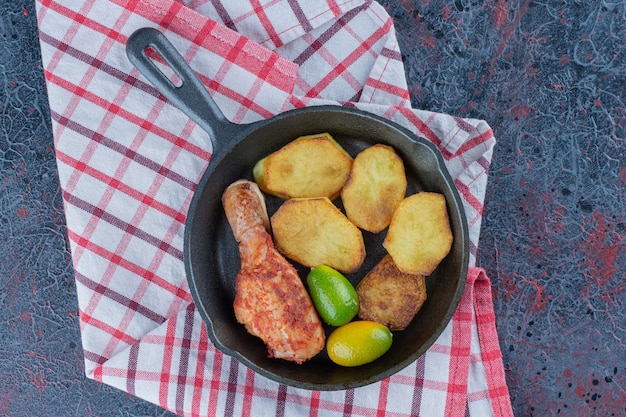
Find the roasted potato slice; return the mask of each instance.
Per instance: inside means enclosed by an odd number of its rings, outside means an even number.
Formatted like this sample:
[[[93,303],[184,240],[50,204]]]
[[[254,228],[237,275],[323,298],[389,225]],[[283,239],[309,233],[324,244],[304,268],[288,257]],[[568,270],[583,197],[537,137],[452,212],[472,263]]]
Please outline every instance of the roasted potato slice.
[[[419,192],[403,199],[393,216],[383,244],[399,269],[403,272],[413,274],[430,275],[437,266],[450,251],[453,240],[453,235],[450,227],[445,196],[439,193],[427,192]]]
[[[351,156],[327,133],[299,137],[256,163],[253,169],[253,176],[260,188],[265,192],[285,199],[294,198],[304,198],[327,197],[332,200],[338,197],[349,175],[353,160]]]
[[[378,233],[388,226],[394,212],[405,195],[407,183],[403,161],[391,146],[379,144],[364,149],[355,157],[349,177],[341,193],[341,197],[347,216],[356,226],[373,233]]]
[[[364,320],[373,320],[386,326],[391,330],[402,330],[406,328],[427,299],[427,295],[424,276],[403,273],[396,266],[391,256],[387,255],[359,282],[356,289],[359,301],[359,308],[358,317]]]
[[[361,265],[365,258],[365,249],[363,237],[361,231],[326,197],[307,199],[293,199],[285,201],[270,219],[276,247],[287,257],[303,265],[310,267],[315,267],[323,264],[344,273],[350,273],[356,271]]]

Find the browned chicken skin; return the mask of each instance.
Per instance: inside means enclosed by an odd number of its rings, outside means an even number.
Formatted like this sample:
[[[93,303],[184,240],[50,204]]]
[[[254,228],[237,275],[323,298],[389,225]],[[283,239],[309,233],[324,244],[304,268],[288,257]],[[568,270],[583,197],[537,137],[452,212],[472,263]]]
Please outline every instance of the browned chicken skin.
[[[270,357],[274,357],[301,363],[313,357],[324,348],[325,338],[323,327],[306,290],[294,267],[275,249],[269,230],[269,221],[265,206],[264,198],[256,183],[245,180],[240,180],[230,185],[225,191],[222,197],[224,209],[235,238],[238,242],[241,261],[241,269],[236,278],[236,293],[234,304],[236,318],[252,334],[262,339],[267,346]]]

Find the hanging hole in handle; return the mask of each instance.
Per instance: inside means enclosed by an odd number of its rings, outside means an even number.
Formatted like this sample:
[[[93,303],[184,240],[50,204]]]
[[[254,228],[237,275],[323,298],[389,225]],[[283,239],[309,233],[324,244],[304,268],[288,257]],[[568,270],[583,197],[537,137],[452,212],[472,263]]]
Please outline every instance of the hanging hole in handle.
[[[182,86],[183,82],[182,78],[171,68],[167,62],[161,55],[157,50],[150,46],[145,49],[145,56],[150,59],[166,78],[171,82],[174,87],[178,88]]]

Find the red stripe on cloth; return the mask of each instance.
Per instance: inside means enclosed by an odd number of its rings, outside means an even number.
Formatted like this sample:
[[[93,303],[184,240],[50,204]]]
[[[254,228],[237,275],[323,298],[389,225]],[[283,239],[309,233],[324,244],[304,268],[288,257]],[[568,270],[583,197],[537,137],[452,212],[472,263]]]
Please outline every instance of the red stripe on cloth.
[[[116,141],[99,133],[89,129],[73,121],[61,117],[56,113],[52,112],[52,116],[55,121],[64,123],[67,128],[88,138],[99,144],[104,146],[156,173],[190,190],[195,190],[196,183],[173,171],[163,164],[154,161],[140,154],[136,151],[123,145]],[[175,143],[184,141],[176,136]],[[211,156],[209,152],[204,152],[207,158]],[[204,155],[199,157],[204,159]],[[180,146],[175,147],[180,149]]]
[[[381,90],[388,93],[399,97],[405,100],[410,100],[409,94],[405,88],[379,80],[370,79],[367,80],[366,85],[371,87],[377,90]]]
[[[260,105],[250,97],[245,96],[217,81],[198,73],[198,75],[203,84],[211,91],[217,92],[227,97],[245,107],[246,111],[251,111],[264,118],[274,117],[275,113]],[[272,72],[274,73],[266,75],[266,79],[274,79],[277,77],[285,76]],[[240,121],[236,119],[231,120],[236,123]]]
[[[489,168],[491,164],[490,160],[484,156],[481,156],[477,161],[478,164],[484,168],[485,172],[486,173]]]
[[[493,310],[493,304],[490,281],[486,273],[483,269],[474,268],[470,273],[475,275],[474,291],[476,315],[479,339],[489,395],[494,413],[497,417],[513,417],[513,413],[502,360],[502,356],[498,340],[498,336],[495,324],[495,314]]]
[[[102,382],[103,378],[103,372],[102,374],[103,368],[103,366],[99,364],[100,365],[95,366],[94,370],[93,371],[93,378],[94,380]],[[85,350],[84,351],[84,355],[86,359],[88,355],[88,352]]]
[[[82,307],[84,317],[92,317],[96,316],[101,317],[105,320],[111,320],[106,316],[98,312],[106,311],[110,301],[103,293],[93,292],[90,297],[88,304]],[[111,323],[115,327],[117,332],[125,332],[129,327],[135,314],[133,310],[127,309],[119,312],[122,316],[118,316],[116,321]],[[100,351],[102,355],[108,358],[112,356],[119,345],[119,343],[116,337],[110,337],[106,343],[103,339]],[[113,262],[109,262],[107,266],[102,273],[101,283],[102,287],[108,286],[113,278],[117,265]],[[104,304],[105,308],[99,310]],[[81,249],[88,250],[82,246]],[[136,295],[134,294],[129,298],[132,298]]]
[[[453,120],[454,120],[458,127],[466,132],[471,133],[475,132],[476,129],[474,125],[467,120],[457,116],[452,116]]]
[[[292,95],[289,99],[289,104],[295,108],[302,108],[306,106],[306,102],[301,98],[294,95]]]
[[[183,330],[182,339],[180,342],[178,361],[175,401],[175,409],[177,413],[183,415],[185,412],[185,397],[187,388],[188,380],[191,376],[189,373],[189,366],[191,351],[191,343],[194,324],[194,310],[195,308],[191,302],[185,310],[184,315],[178,315],[183,317],[183,322],[182,326]]]
[[[77,49],[62,40],[56,39],[45,33],[41,32],[39,36],[41,42],[46,44],[63,53],[63,55],[67,55],[98,69],[99,70],[104,72],[108,75],[124,82],[128,75],[118,69],[95,57]],[[50,64],[45,70],[46,81],[51,81],[54,73],[54,69]]]
[[[253,92],[250,96],[246,96],[236,93],[232,90],[225,87],[223,81],[233,66],[233,62],[239,60],[239,55],[245,55],[242,51],[247,41],[245,38],[239,38],[225,54],[225,61],[220,67],[216,74],[211,78],[200,77],[202,80],[208,84],[209,88],[238,102],[242,105],[237,115],[235,115],[235,120],[237,121],[241,120],[247,111],[253,107],[255,107],[254,100],[256,92]]]
[[[162,2],[165,7],[166,11],[160,23],[161,26],[165,28],[169,28],[174,25],[178,15],[183,7],[182,3],[176,2],[170,2],[169,4],[166,2]]]
[[[102,373],[102,369],[101,365],[105,363],[109,358],[102,355],[83,348],[85,361],[86,360],[94,363],[98,365],[94,369],[94,374],[98,374],[101,379]],[[85,323],[84,322],[81,318],[81,323]]]
[[[365,53],[371,50],[372,46],[382,38],[387,35],[392,25],[391,19],[384,23],[385,24],[372,33],[368,38],[361,41],[360,45],[356,48],[341,61],[336,61],[330,62],[333,66],[332,70],[327,73],[320,81],[306,92],[306,97],[316,97],[320,96],[322,91],[330,85],[332,81],[338,77],[343,77],[349,83],[354,85],[356,89],[360,91],[362,87],[360,82],[354,78],[347,69]],[[345,27],[349,24],[347,20],[355,16],[342,16],[337,23],[333,25],[336,29],[340,27]],[[315,49],[319,54],[321,51],[321,45],[317,45]],[[333,54],[324,54],[328,59],[332,58],[334,60]]]
[[[386,47],[385,47],[381,50],[380,55],[395,61],[402,62],[402,55],[399,51],[390,49]],[[408,90],[407,93],[408,95]]]
[[[246,369],[245,374],[245,384],[243,388],[242,414],[242,417],[252,417],[252,405],[255,393],[254,387],[255,373],[249,369]]]
[[[320,391],[312,391],[311,394],[309,410],[309,417],[317,417],[319,413],[320,402],[320,398],[321,394]]]
[[[139,347],[139,343],[135,343],[130,347],[129,354],[126,377],[126,391],[132,395],[136,395],[135,385],[136,385],[138,357]]]
[[[211,369],[211,374],[213,377],[210,382],[210,389],[208,402],[209,404],[208,415],[212,416],[216,416],[217,414],[218,401],[221,389],[222,372],[222,368],[224,359],[224,355],[220,351],[214,350],[213,361]]]
[[[470,252],[473,256],[477,256],[478,250],[478,248],[474,242],[470,242]]]
[[[313,28],[308,18],[302,9],[298,0],[288,0],[288,3],[298,22],[303,31],[306,33],[310,32]],[[332,9],[335,15],[339,14],[336,4],[329,2],[328,6]]]
[[[210,77],[200,73],[196,74],[207,89],[227,97],[240,105],[240,113],[233,117],[233,122],[240,122],[246,112],[253,112],[263,118],[269,118],[276,113],[258,104],[257,95],[261,87],[267,84],[278,86],[282,89],[291,91],[292,85],[284,81],[290,78],[283,72],[277,70],[284,63],[278,54],[270,54],[264,61],[250,53],[251,41],[242,36],[237,36],[235,42],[224,42],[221,34],[213,34],[212,31],[216,24],[212,21],[207,21],[206,28],[199,30],[197,36],[192,40],[196,46],[200,45],[224,59],[218,71],[214,76]],[[247,95],[230,88],[222,80],[233,66],[238,66],[254,74],[254,85],[247,91]],[[153,87],[149,86],[144,92],[156,91],[153,95],[161,97]],[[185,55],[185,61],[190,62],[193,57],[189,53]],[[211,36],[216,35],[219,39]]]
[[[136,301],[114,290],[92,280],[78,272],[75,272],[75,278],[77,282],[94,292],[99,294],[121,305],[122,306],[135,312],[158,324],[163,323],[166,319],[165,317],[142,305]]]
[[[479,391],[473,392],[468,393],[468,406],[469,408],[469,403],[483,401],[489,401],[489,395],[488,390],[483,390]]]
[[[115,189],[142,203],[147,205],[177,221],[181,224],[184,224],[186,219],[186,213],[172,208],[156,200],[152,197],[130,187],[119,180],[108,175],[103,172],[89,166],[83,162],[79,161],[74,158],[57,150],[56,155],[58,160],[72,167],[79,172],[87,175],[101,182],[106,184]]]
[[[341,8],[340,7],[335,0],[327,0],[327,4],[330,10],[332,10],[333,14],[336,16],[340,15],[342,12]],[[365,3],[371,3],[371,0],[370,0]]]
[[[82,324],[92,326],[110,335],[112,339],[122,342],[128,345],[132,345],[138,342],[139,340],[123,332],[107,323],[90,315],[83,311],[80,316]]]
[[[363,88],[361,84],[348,69],[353,62],[347,61],[339,61],[330,53],[325,52],[320,45],[316,47],[319,49],[318,54],[324,57],[331,68],[322,79],[317,82],[317,84],[307,87],[305,91],[302,81],[299,84],[304,91],[304,96],[314,98],[323,96],[323,91],[333,82],[340,77],[344,79],[356,92],[355,96],[349,98],[352,100],[359,97]],[[360,55],[354,54],[358,56],[352,56],[358,59]],[[314,44],[318,44],[318,40],[312,44]]]
[[[452,318],[452,334],[449,370],[449,375],[445,408],[445,415],[448,417],[464,417],[467,405],[467,387],[469,372],[471,340],[471,332],[473,316],[473,281],[470,281],[468,276],[465,290],[462,296],[458,306]]]
[[[85,228],[81,236],[82,241],[90,241],[92,235],[101,219],[94,215]],[[105,208],[109,203],[115,191],[115,187],[119,185],[119,181],[115,180],[108,183],[112,186],[103,195],[97,206]],[[119,241],[116,249],[109,252],[114,254],[124,253],[133,235],[130,233],[125,233]],[[100,282],[103,286],[107,286],[113,274],[117,260],[122,258],[115,255],[111,259],[113,262],[102,277]],[[139,283],[136,288],[135,292],[131,298],[135,300],[141,300],[147,290],[149,281]],[[144,204],[139,206],[130,224],[139,224],[140,219],[143,218],[150,205]],[[144,270],[153,271],[157,270],[163,258],[164,253],[158,251],[153,258],[151,264]],[[169,241],[175,233],[182,227],[180,222],[173,221],[164,238]],[[163,180],[163,177],[157,176],[146,194],[155,195]],[[100,297],[97,295],[89,300],[89,305],[85,307],[85,311],[89,313],[93,312],[98,306]],[[115,174],[115,178],[121,178],[128,164],[124,163],[119,166]],[[79,246],[74,252],[75,259],[80,259],[83,251],[87,246]],[[81,161],[81,166],[86,166],[92,154],[85,151],[83,158],[85,162]],[[130,324],[132,317],[128,309],[123,323]],[[168,166],[171,162],[171,158],[176,156],[170,152],[164,166]],[[112,351],[116,345],[112,342],[106,347],[105,352]],[[80,171],[73,171],[74,182],[78,181],[76,173]],[[136,230],[133,226],[129,232]],[[178,301],[174,301],[173,305],[177,305]],[[163,242],[158,247],[163,248]],[[90,146],[95,142],[90,142]],[[66,190],[72,188],[68,186]]]
[[[86,2],[83,2],[80,10],[71,9],[60,4],[54,1],[50,1],[45,4],[45,8],[56,12],[79,24],[79,26],[84,26],[104,35],[112,40],[124,43],[125,44],[127,39],[124,35],[117,31],[112,30],[110,27],[88,17],[87,16],[87,11],[82,9],[90,3]],[[53,71],[54,67],[49,67],[48,70]],[[72,32],[68,30],[68,34]]]
[[[273,55],[258,69],[257,73],[258,77],[255,81],[249,92],[249,96],[244,99],[243,98],[238,100],[240,103],[245,105],[245,108],[258,114],[264,118],[269,118],[275,114],[256,104],[256,99],[261,90],[266,82],[270,81],[270,79],[279,75],[271,69],[277,64],[278,59],[278,55]],[[238,121],[243,119],[243,107],[236,116]]]
[[[243,109],[239,111],[253,112],[264,118],[269,118],[276,113],[258,104],[257,95],[265,82],[274,85],[280,85],[285,82],[285,73],[275,70],[282,63],[279,55],[273,54],[269,55],[266,60],[261,61],[244,51],[249,50],[250,41],[246,38],[240,37],[233,45],[229,46],[222,51],[225,60],[215,75],[211,78],[202,74],[198,74],[200,79],[207,88],[223,95],[240,104]],[[237,65],[255,74],[255,80],[253,85],[245,95],[227,87],[226,84],[221,82],[233,65]],[[243,119],[243,113],[239,113],[233,119],[234,122],[238,122]]]
[[[63,196],[66,203],[78,208],[109,224],[118,228],[129,234],[142,240],[160,250],[170,255],[179,260],[183,260],[183,252],[177,248],[173,247],[168,243],[131,224],[130,224],[106,211],[64,191]]]
[[[163,0],[159,2],[151,2],[140,0],[134,0],[130,4],[134,12],[176,33],[186,39],[190,33],[195,35],[191,41],[195,44],[223,58],[227,56],[237,42],[241,39],[245,41],[240,49],[243,53],[238,55],[236,60],[230,62],[256,75],[256,70],[272,55],[277,55],[240,34],[223,26],[201,14],[173,0]],[[281,64],[273,66],[271,76],[266,79],[272,86],[290,94],[293,87],[293,81],[297,75],[298,66],[277,56]],[[123,7],[129,7],[125,1],[119,0],[112,0]]]
[[[109,260],[112,264],[117,265],[139,276],[169,292],[179,298],[185,301],[191,302],[191,295],[183,289],[171,283],[166,279],[157,275],[153,272],[142,267],[103,247],[85,239],[80,235],[68,230],[68,237],[78,245],[105,259]]]
[[[201,407],[202,403],[202,393],[205,387],[206,380],[208,379],[205,374],[207,359],[207,352],[209,349],[208,339],[205,326],[201,325],[200,328],[200,333],[198,342],[196,366],[193,372],[193,378],[192,382],[193,388],[191,406],[191,415],[195,417],[203,415],[204,411]]]
[[[175,317],[169,320],[166,327],[166,331],[163,346],[164,351],[163,358],[163,363],[159,378],[159,392],[158,396],[159,406],[166,409],[170,409],[169,402],[169,392],[171,375],[172,363],[174,356],[174,348],[176,336],[175,334],[176,330],[177,320]]]
[[[344,401],[344,405],[343,409],[344,415],[349,416],[352,414],[354,402],[354,389],[349,389],[345,391]]]
[[[258,0],[251,0],[250,2],[258,19],[268,35],[269,39],[273,42],[277,49],[283,45],[283,43],[279,36],[276,32],[272,23],[265,12],[265,5],[261,4]]]
[[[325,43],[341,30],[345,28],[353,18],[354,19],[361,12],[367,8],[367,5],[362,5],[350,10],[341,16],[341,21],[335,22],[326,30],[316,37],[316,41],[310,44],[310,46],[304,50],[296,57],[293,60],[296,64],[301,65],[318,52],[323,47]]]
[[[419,133],[431,142],[438,147],[443,157],[447,160],[451,159],[454,156],[443,146],[441,141],[435,132],[423,121],[419,118],[411,108],[398,106],[396,108],[399,113],[406,118],[409,122],[415,126]]]
[[[168,131],[148,120],[137,116],[132,112],[114,105],[110,102],[92,93],[88,90],[51,74],[48,81],[74,94],[82,99],[86,100],[102,108],[108,109],[116,112],[116,115],[152,134],[156,135],[178,147],[187,151],[194,155],[207,161],[210,159],[211,153],[205,149],[201,148],[173,133]],[[92,139],[104,139],[104,135],[86,128],[74,121],[70,117],[51,112],[53,119],[62,126],[67,127]],[[151,89],[145,89],[136,78],[130,77],[127,79],[131,84],[145,92]],[[113,140],[107,138],[108,142]],[[155,96],[159,96],[156,92]]]
[[[376,415],[379,417],[385,417],[386,413],[387,403],[387,397],[389,392],[389,388],[390,382],[389,378],[386,378],[381,381],[380,385],[379,396]]]
[[[477,212],[479,216],[482,216],[483,209],[483,205],[480,199],[474,195],[471,191],[469,186],[462,182],[458,179],[455,179],[454,182],[456,187],[461,195],[465,201],[473,207]]]
[[[236,24],[231,17],[221,1],[212,1],[212,5],[223,24],[227,27],[233,30],[237,31],[237,27]],[[187,5],[193,9],[196,7],[193,3]]]
[[[481,145],[495,138],[491,129],[488,130],[472,138],[461,145],[454,155],[457,156],[461,155],[476,147]]]

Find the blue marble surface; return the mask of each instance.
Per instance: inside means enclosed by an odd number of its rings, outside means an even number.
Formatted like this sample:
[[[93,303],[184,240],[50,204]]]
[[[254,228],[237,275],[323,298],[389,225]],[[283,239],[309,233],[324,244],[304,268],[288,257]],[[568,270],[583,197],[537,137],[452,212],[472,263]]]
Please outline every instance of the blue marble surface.
[[[615,0],[592,1],[586,0],[389,0],[381,1],[395,21],[414,107],[487,120],[498,139],[490,172],[478,260],[492,278],[497,325],[513,407],[517,416],[626,416],[626,257],[624,247],[626,220],[626,2]],[[164,416],[172,414],[120,391],[87,379],[84,375],[75,288],[65,232],[63,206],[58,183],[49,114],[38,42],[34,2],[25,0],[0,1],[0,416]]]

